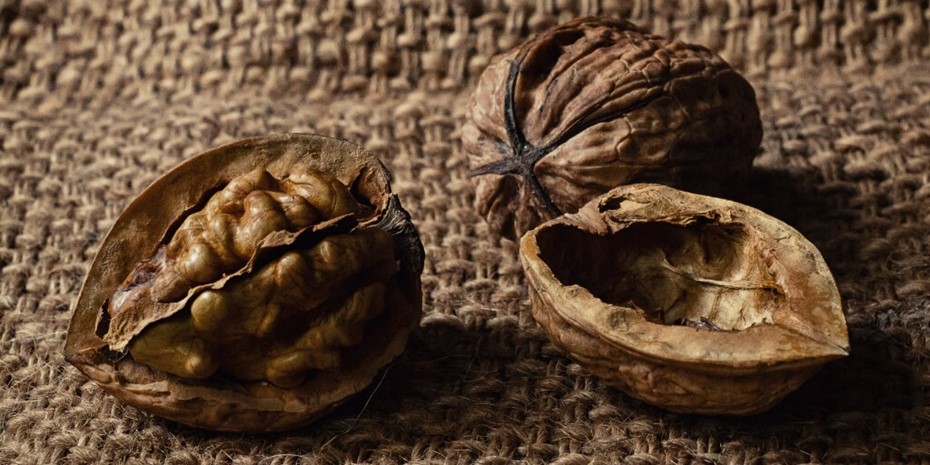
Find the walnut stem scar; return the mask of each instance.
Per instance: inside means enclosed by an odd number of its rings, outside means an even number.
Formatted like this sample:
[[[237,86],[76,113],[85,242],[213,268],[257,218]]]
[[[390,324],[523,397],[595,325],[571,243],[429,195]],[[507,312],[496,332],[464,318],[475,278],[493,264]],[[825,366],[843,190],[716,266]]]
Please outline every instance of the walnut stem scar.
[[[664,93],[660,92],[631,104],[593,119],[581,119],[573,124],[553,141],[543,147],[536,147],[527,140],[520,127],[516,113],[516,87],[518,78],[523,72],[523,64],[531,47],[525,46],[510,63],[504,96],[504,112],[505,128],[509,143],[509,154],[505,143],[499,143],[504,158],[486,164],[470,171],[468,176],[472,177],[489,174],[522,176],[532,191],[542,202],[548,213],[553,217],[561,215],[562,211],[553,201],[539,180],[534,170],[537,163],[545,156],[581,132],[597,124],[623,117],[635,110],[644,107]]]

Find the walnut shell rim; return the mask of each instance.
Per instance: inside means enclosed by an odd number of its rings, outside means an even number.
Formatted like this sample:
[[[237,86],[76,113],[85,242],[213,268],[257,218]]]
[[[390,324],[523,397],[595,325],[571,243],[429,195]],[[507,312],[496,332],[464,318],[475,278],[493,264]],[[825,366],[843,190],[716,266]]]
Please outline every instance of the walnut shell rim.
[[[828,267],[817,249],[792,227],[753,208],[735,202],[685,192],[659,185],[636,184],[615,189],[585,205],[579,212],[554,219],[528,232],[521,240],[520,255],[529,286],[533,315],[555,344],[606,382],[645,402],[681,413],[747,415],[767,411],[817,372],[825,363],[849,354],[848,336],[839,294]],[[611,236],[645,223],[689,224],[699,218],[722,224],[743,224],[760,235],[763,248],[770,248],[775,261],[771,266],[789,305],[772,313],[772,321],[733,331],[713,330],[650,321],[637,306],[606,302],[585,286],[563,282],[547,261],[553,258],[544,236],[555,228],[569,228],[594,238]],[[561,245],[573,245],[562,237]]]
[[[422,310],[420,279],[424,256],[416,229],[390,188],[390,174],[375,156],[352,143],[313,134],[277,134],[240,140],[209,150],[186,160],[153,182],[126,207],[105,237],[86,276],[71,319],[65,349],[65,358],[121,402],[180,423],[210,430],[238,432],[263,432],[282,431],[304,425],[327,413],[369,385],[380,370],[403,351],[410,334],[417,328]],[[390,317],[378,318],[370,340],[366,339],[365,349],[355,354],[352,365],[335,376],[317,376],[291,390],[260,382],[238,382],[230,379],[190,380],[156,370],[133,360],[129,355],[112,351],[96,332],[100,314],[108,298],[137,263],[153,254],[181,216],[196,207],[207,192],[260,165],[273,174],[287,173],[288,167],[303,163],[333,175],[373,206],[376,214],[351,228],[378,227],[392,234],[401,269],[396,276],[397,290],[389,295],[387,304],[398,310]]]

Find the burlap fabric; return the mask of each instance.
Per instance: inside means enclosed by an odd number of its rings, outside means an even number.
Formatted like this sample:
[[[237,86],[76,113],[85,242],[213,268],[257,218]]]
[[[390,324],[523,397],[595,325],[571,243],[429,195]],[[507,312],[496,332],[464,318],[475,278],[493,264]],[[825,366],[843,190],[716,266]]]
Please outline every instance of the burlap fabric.
[[[512,463],[605,464],[930,463],[930,238],[930,76],[926,1],[908,0],[600,0],[186,0],[0,0],[0,463],[304,464],[329,463]],[[766,133],[747,202],[789,221],[819,246],[836,274],[849,320],[853,355],[829,367],[769,414],[735,419],[670,414],[631,399],[605,385],[555,350],[529,315],[527,295],[513,243],[489,240],[486,226],[471,207],[473,193],[459,136],[464,100],[487,59],[539,29],[574,16],[600,13],[623,16],[658,32],[710,45],[750,76],[757,89]],[[259,436],[213,434],[182,427],[120,405],[64,362],[62,352],[71,306],[100,241],[124,205],[158,175],[188,156],[230,140],[277,131],[309,131],[357,141],[379,154],[395,173],[395,187],[419,228],[428,255],[423,279],[426,315],[407,352],[364,394],[314,425],[287,434]]]

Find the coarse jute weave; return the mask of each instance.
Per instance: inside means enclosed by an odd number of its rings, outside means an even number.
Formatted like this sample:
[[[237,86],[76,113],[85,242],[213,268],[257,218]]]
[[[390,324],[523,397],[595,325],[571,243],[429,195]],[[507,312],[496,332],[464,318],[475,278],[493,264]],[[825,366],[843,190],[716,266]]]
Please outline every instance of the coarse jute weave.
[[[930,51],[926,0],[167,0],[0,0],[0,464],[149,463],[153,464],[508,463],[609,464],[930,463]],[[620,15],[661,33],[709,45],[746,73],[757,88],[766,134],[748,202],[798,227],[822,250],[841,288],[851,332],[852,356],[831,365],[770,413],[734,419],[671,414],[633,400],[608,387],[553,348],[528,313],[527,293],[513,243],[489,240],[485,224],[471,207],[473,193],[459,136],[464,103],[478,73],[495,53],[558,21],[585,14]],[[239,138],[281,131],[315,132],[352,140],[374,150],[394,172],[396,190],[418,226],[428,255],[423,278],[426,314],[406,353],[363,395],[310,427],[280,435],[253,436],[213,434],[178,426],[120,405],[64,362],[62,352],[71,307],[100,240],[126,203],[156,177],[181,160],[210,147]]]

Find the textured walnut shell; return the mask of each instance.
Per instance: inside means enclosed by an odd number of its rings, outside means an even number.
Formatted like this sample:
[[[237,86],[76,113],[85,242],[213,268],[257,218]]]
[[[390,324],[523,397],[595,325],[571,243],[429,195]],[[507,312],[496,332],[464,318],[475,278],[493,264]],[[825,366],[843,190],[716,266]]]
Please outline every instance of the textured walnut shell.
[[[649,34],[626,21],[603,18],[580,18],[545,31],[512,50],[493,59],[480,78],[470,100],[462,138],[476,182],[476,205],[495,233],[515,240],[533,227],[562,213],[574,212],[591,199],[621,185],[639,182],[655,182],[716,196],[745,177],[758,150],[763,130],[752,86],[717,55],[707,49]]]
[[[746,205],[648,183],[619,187],[585,205],[580,211],[548,222],[524,235],[520,245],[521,260],[529,283],[533,315],[555,343],[592,372],[632,396],[675,412],[744,415],[766,411],[814,374],[825,362],[848,355],[849,346],[845,320],[833,276],[816,248],[793,228]]]
[[[390,189],[388,171],[373,155],[352,144],[315,135],[283,134],[244,140],[216,148],[189,159],[151,184],[119,216],[99,249],[76,304],[66,342],[66,359],[121,401],[157,415],[192,426],[225,431],[279,431],[303,425],[323,415],[369,385],[376,374],[402,351],[421,314],[420,274],[423,266],[423,250],[409,216]],[[249,367],[204,377],[181,376],[133,359],[133,350],[158,354],[159,331],[182,318],[190,319],[191,301],[203,294],[228,289],[233,300],[246,300],[261,287],[260,272],[295,258],[295,251],[310,250],[332,241],[393,249],[379,255],[393,260],[374,292],[360,291],[348,297],[350,307],[378,295],[377,310],[365,316],[363,339],[345,342],[337,368],[315,370],[306,378],[283,377],[278,385],[261,379],[242,380],[240,373],[251,376]],[[121,296],[127,279],[164,251],[172,235],[186,227],[180,222],[208,204],[205,200],[250,172],[263,170],[278,180],[303,169],[325,174],[325,179],[343,186],[343,191],[358,201],[361,211],[340,207],[340,199],[332,200],[333,210],[329,218],[297,229],[272,231],[253,244],[247,264],[204,275],[202,283],[182,288],[180,300],[144,299],[145,295]],[[205,376],[194,366],[172,371]],[[324,318],[322,324],[336,324],[350,317]],[[244,217],[242,229],[258,223],[251,218]],[[358,329],[351,335],[336,334],[343,339],[358,339]],[[328,264],[338,266],[339,255],[330,256]],[[289,289],[277,289],[274,293],[279,298]],[[229,358],[231,364],[249,357]],[[222,326],[222,319],[207,323]]]

